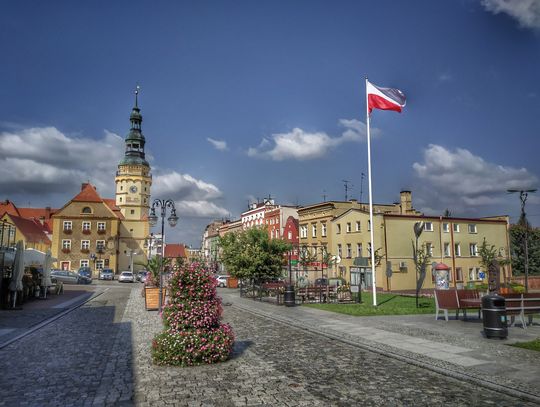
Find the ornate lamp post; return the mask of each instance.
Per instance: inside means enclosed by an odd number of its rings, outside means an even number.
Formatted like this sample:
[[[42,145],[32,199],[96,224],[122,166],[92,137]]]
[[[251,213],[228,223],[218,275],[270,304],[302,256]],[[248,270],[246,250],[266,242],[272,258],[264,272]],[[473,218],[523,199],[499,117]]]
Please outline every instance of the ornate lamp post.
[[[160,264],[159,279],[159,311],[161,314],[162,308],[162,298],[163,282],[162,282],[164,263],[164,251],[165,247],[164,230],[164,225],[166,214],[166,209],[169,208],[171,214],[167,219],[170,226],[175,227],[178,221],[178,217],[175,210],[174,201],[169,199],[165,200],[155,199],[152,205],[150,214],[148,217],[149,222],[151,226],[155,226],[157,224],[158,218],[156,214],[156,207],[161,207],[161,215],[160,213],[161,221],[162,249]]]
[[[519,193],[521,204],[521,209],[520,222],[525,228],[524,247],[525,263],[524,261],[525,284],[525,290],[528,294],[528,267],[529,263],[528,254],[528,222],[526,218],[525,209],[525,204],[529,193],[533,193],[537,191],[536,189],[518,190],[508,189],[507,192],[510,193]]]

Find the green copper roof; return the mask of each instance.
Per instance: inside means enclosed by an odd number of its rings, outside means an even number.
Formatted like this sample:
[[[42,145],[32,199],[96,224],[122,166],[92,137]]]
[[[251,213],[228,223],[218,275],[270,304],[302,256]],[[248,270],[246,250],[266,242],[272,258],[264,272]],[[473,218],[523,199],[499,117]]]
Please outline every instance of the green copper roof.
[[[145,136],[142,134],[141,125],[143,119],[138,106],[138,86],[135,94],[136,96],[135,105],[132,110],[130,116],[131,127],[125,139],[125,153],[124,158],[120,161],[119,165],[143,165],[149,167],[149,163],[145,159],[145,153],[144,149],[145,145]]]

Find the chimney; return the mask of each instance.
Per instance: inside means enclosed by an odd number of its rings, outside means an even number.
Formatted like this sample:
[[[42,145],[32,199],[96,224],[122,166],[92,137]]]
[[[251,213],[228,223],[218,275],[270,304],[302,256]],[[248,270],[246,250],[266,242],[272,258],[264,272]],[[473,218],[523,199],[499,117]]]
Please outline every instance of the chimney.
[[[89,185],[89,184],[87,181],[86,183],[82,183],[81,187],[81,191],[85,189],[85,187]]]
[[[412,210],[412,195],[411,191],[403,190],[404,191],[400,191],[400,198],[401,214],[406,214],[411,212]]]
[[[45,207],[45,220],[49,220],[51,216],[51,207],[47,207],[49,206]]]

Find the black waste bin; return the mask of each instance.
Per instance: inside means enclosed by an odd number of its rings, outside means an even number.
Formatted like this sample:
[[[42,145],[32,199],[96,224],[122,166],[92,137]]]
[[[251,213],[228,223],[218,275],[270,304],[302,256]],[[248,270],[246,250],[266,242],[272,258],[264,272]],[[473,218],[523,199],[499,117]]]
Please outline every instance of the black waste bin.
[[[490,294],[482,297],[482,307],[484,331],[487,338],[491,338],[493,337],[503,339],[507,337],[508,333],[506,319],[506,315],[505,298],[495,294]]]
[[[289,285],[285,288],[284,295],[284,304],[289,307],[297,305],[295,303],[295,290],[293,285]]]

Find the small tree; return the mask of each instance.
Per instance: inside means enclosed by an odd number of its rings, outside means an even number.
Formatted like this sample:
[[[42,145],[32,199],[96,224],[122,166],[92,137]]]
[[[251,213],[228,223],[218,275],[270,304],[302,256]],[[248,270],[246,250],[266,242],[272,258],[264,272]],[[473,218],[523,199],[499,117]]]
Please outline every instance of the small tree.
[[[170,264],[170,259],[166,258],[164,259],[160,256],[156,256],[151,258],[146,262],[136,262],[136,264],[143,266],[149,273],[146,281],[146,285],[151,286],[155,286],[159,285],[159,275],[162,268],[162,262],[164,271]]]
[[[419,238],[423,231],[424,227],[424,222],[416,222],[413,228],[416,240],[412,242],[413,255],[413,259],[415,264],[416,282],[416,307],[419,308],[419,294],[424,282],[426,276],[427,266],[431,257],[429,253],[425,244],[422,244],[420,248],[418,245]]]

